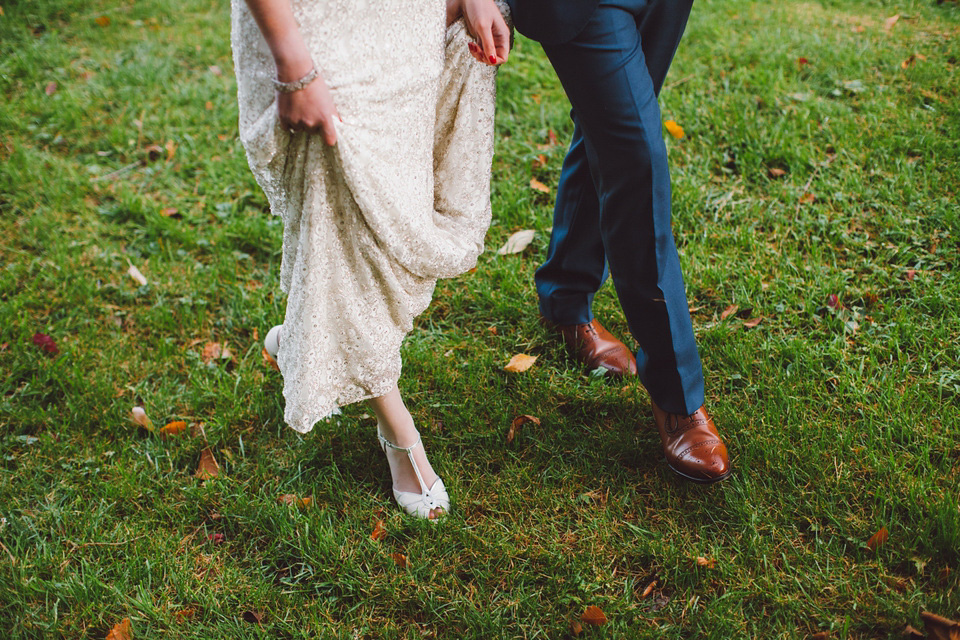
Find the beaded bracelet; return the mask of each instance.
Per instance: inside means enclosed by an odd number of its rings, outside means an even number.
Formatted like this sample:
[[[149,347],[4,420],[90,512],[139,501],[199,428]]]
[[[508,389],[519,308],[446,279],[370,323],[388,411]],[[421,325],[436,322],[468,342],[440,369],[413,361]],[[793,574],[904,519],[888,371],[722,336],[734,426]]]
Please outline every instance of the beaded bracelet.
[[[304,89],[318,77],[319,73],[315,66],[307,73],[307,74],[298,80],[291,82],[282,82],[276,79],[273,80],[274,85],[277,90],[282,93],[292,93]]]

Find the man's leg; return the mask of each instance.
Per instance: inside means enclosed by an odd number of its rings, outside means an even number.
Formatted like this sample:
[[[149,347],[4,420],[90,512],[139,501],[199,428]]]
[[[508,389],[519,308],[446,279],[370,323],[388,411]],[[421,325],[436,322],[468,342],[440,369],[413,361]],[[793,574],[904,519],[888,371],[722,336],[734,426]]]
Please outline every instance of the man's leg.
[[[670,181],[657,96],[686,22],[691,3],[637,0],[601,3],[582,33],[568,43],[543,46],[570,98],[580,128],[600,207],[600,236],[618,294],[632,333],[641,347],[637,357],[639,373],[655,404],[655,415],[671,466],[681,474],[700,481],[711,481],[727,475],[726,450],[707,415],[703,411],[703,379],[670,221]],[[707,447],[698,454],[690,454],[693,443]],[[644,33],[650,34],[651,43],[644,42]]]

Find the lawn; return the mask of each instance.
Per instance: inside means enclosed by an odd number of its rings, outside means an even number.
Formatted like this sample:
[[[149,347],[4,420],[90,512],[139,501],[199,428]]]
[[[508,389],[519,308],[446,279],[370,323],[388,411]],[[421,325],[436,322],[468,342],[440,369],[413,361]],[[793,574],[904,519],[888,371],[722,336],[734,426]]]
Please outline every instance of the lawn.
[[[403,516],[392,502],[389,475],[367,408],[358,404],[303,437],[283,424],[282,380],[261,358],[261,336],[283,318],[284,298],[278,287],[281,229],[249,172],[236,132],[236,96],[229,42],[229,3],[176,0],[0,0],[0,609],[0,638],[102,638],[127,618],[135,638],[810,638],[899,638],[907,624],[922,630],[921,611],[960,619],[960,285],[952,267],[960,260],[960,7],[954,0],[698,1],[661,98],[663,116],[684,129],[682,139],[665,132],[673,170],[674,224],[707,381],[708,405],[730,447],[736,474],[706,489],[682,482],[665,466],[644,389],[581,372],[538,323],[532,274],[546,251],[559,167],[571,132],[565,97],[538,45],[521,37],[499,78],[492,226],[476,271],[441,285],[404,345],[403,392],[454,500],[454,513],[437,526]],[[596,313],[611,330],[631,341],[610,284],[596,297]],[[499,256],[496,249],[522,228],[535,230],[534,242],[521,254]],[[531,370],[515,375],[502,368],[518,352],[539,357]],[[578,622],[591,605],[605,613],[605,626]],[[202,458],[213,455],[217,476],[197,478]],[[153,432],[130,419],[134,406],[144,407]],[[164,437],[162,425],[185,422],[183,433]],[[537,418],[510,429],[523,414]]]

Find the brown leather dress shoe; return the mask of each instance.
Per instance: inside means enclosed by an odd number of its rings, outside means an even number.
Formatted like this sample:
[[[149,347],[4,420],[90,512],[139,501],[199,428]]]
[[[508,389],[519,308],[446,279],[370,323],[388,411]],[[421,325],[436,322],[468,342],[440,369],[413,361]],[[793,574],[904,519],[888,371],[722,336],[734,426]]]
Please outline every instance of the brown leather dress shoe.
[[[570,325],[556,325],[545,318],[541,318],[542,323],[548,328],[559,333],[568,352],[571,356],[591,370],[603,367],[613,376],[637,375],[637,366],[635,356],[624,344],[605,329],[595,318],[589,323]]]
[[[702,407],[690,415],[670,414],[660,409],[656,404],[652,403],[654,417],[662,442],[665,456],[669,467],[677,474],[691,481],[707,484],[725,479],[732,471],[729,462],[727,449],[706,409]]]

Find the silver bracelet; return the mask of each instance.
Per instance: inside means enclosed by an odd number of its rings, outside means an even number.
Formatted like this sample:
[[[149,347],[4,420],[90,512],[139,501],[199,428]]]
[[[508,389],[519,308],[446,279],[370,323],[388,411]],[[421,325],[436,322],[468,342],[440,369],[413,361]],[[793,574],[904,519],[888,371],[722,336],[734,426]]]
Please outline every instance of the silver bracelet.
[[[318,77],[319,73],[315,66],[307,73],[307,74],[298,80],[291,82],[282,82],[277,79],[272,80],[277,91],[283,93],[292,93],[304,89]]]

